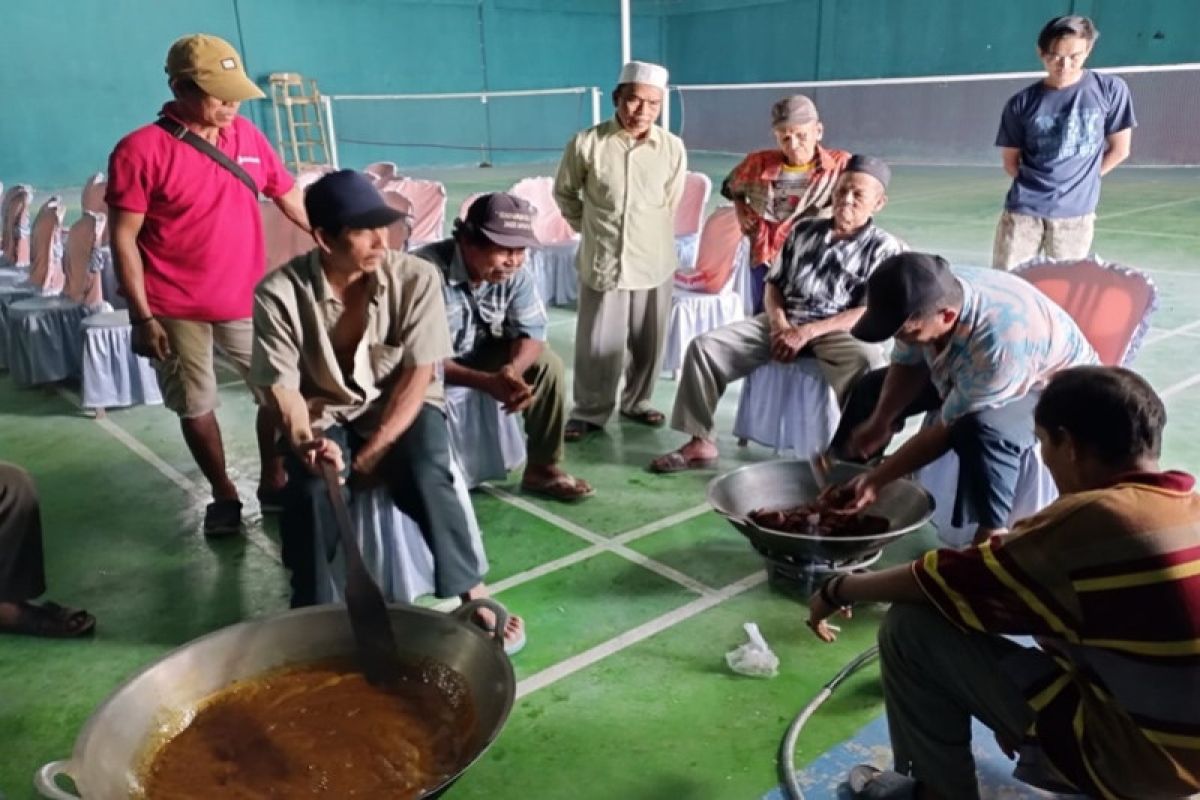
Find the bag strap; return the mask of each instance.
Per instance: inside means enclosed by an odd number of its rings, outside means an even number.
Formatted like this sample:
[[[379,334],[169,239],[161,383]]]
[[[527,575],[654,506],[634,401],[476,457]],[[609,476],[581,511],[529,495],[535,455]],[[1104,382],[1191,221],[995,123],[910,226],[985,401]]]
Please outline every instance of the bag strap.
[[[214,160],[233,175],[252,192],[257,201],[259,190],[253,179],[244,169],[216,147],[203,138],[194,133],[178,122],[165,116],[160,116],[154,123],[174,137],[187,144]]]

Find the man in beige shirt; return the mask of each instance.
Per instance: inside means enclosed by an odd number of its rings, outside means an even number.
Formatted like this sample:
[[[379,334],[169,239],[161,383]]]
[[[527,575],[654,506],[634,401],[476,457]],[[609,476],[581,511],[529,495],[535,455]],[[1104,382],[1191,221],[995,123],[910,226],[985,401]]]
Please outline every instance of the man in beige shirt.
[[[452,355],[439,271],[429,262],[387,248],[387,227],[403,215],[390,207],[365,176],[348,169],[324,176],[307,191],[305,205],[318,247],[265,277],[255,291],[253,347],[250,380],[280,413],[289,450],[285,456],[289,479],[285,490],[281,523],[284,563],[292,570],[293,607],[315,603],[317,550],[332,555],[339,541],[330,498],[318,471],[322,461],[334,464],[348,480],[344,492],[383,482],[398,508],[417,523],[433,554],[435,593],[440,597],[460,596],[464,600],[487,596],[467,521],[454,490],[440,364]],[[518,617],[505,633],[513,651],[525,635]]]
[[[582,237],[577,263],[580,280],[574,366],[574,406],[564,434],[567,441],[576,441],[604,426],[616,405],[618,384],[625,365],[625,387],[620,399],[623,416],[651,426],[662,426],[666,417],[648,403],[659,372],[677,261],[674,248],[674,214],[682,194],[687,166],[683,141],[654,124],[660,112],[667,85],[667,70],[659,65],[633,61],[625,65],[613,95],[615,118],[577,134],[565,148],[555,181],[555,199],[564,218]]]

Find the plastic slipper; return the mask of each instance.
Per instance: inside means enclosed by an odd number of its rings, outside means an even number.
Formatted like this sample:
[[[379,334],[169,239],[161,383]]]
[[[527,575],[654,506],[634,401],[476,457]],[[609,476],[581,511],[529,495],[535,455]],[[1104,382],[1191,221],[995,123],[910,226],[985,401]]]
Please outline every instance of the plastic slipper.
[[[579,478],[563,474],[543,483],[535,484],[521,483],[522,491],[566,502],[576,501],[595,495],[595,490],[587,482]]]
[[[567,442],[578,442],[593,433],[599,432],[603,430],[603,426],[581,420],[572,419],[567,422],[564,431],[564,440]]]
[[[853,794],[854,800],[914,800],[917,782],[914,778],[891,771],[882,771],[870,765],[863,764],[853,767],[850,772],[846,784]]]
[[[665,474],[690,470],[709,469],[717,466],[719,458],[688,458],[680,450],[676,450],[654,459],[649,465],[649,470],[654,473]]]
[[[519,634],[515,640],[509,641],[506,637],[503,648],[505,654],[511,657],[515,655],[524,648],[527,642],[527,636],[524,621],[520,616],[510,615],[509,620],[515,619],[520,621]],[[483,626],[484,631],[492,635],[495,631],[495,626]]]
[[[645,409],[629,411],[622,411],[621,415],[629,420],[652,427],[662,427],[666,421],[665,415],[661,412],[652,408],[645,408]]]
[[[240,533],[242,504],[238,499],[231,498],[213,501],[206,508],[203,527],[205,536],[218,537]]]
[[[17,619],[13,623],[0,627],[0,632],[26,635],[44,638],[77,638],[89,635],[94,632],[96,621],[95,617],[84,610],[68,608],[48,601],[39,605],[31,604],[21,604]]]

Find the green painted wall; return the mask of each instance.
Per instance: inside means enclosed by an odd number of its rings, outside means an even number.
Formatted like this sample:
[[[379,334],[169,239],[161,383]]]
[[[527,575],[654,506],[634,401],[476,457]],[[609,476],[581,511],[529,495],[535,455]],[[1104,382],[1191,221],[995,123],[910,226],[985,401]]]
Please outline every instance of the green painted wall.
[[[1079,13],[1092,16],[1102,34],[1092,64],[1101,66],[1200,62],[1200,3],[1195,0],[987,0],[663,0],[659,4],[666,21],[666,57],[676,83],[721,83],[795,81],[1036,70],[1042,68],[1035,54],[1035,39],[1042,25],[1056,14]]]

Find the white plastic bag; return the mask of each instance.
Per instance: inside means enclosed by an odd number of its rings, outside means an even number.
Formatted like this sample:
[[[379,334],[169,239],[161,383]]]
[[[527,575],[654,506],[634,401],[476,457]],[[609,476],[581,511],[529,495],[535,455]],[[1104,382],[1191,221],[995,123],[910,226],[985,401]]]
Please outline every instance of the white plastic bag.
[[[735,673],[753,677],[774,677],[778,674],[779,659],[771,650],[755,622],[746,622],[743,626],[750,641],[726,654],[726,662]]]

